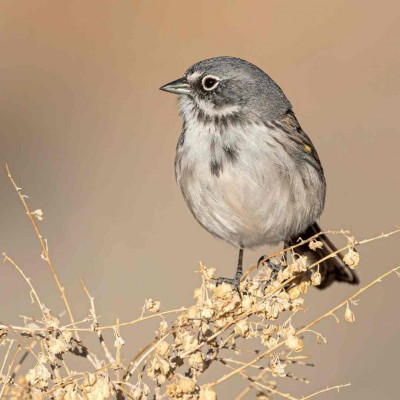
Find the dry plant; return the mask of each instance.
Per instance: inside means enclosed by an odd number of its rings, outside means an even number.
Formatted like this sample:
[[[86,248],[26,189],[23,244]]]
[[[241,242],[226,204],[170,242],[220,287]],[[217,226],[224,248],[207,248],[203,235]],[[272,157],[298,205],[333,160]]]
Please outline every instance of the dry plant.
[[[213,400],[217,398],[218,385],[228,380],[243,378],[248,384],[234,399],[239,400],[249,394],[258,399],[269,399],[274,396],[292,400],[301,400],[283,391],[276,381],[285,376],[305,382],[288,371],[292,364],[309,365],[301,354],[304,346],[302,338],[310,333],[321,344],[327,341],[323,335],[312,328],[325,318],[332,317],[352,323],[355,319],[352,307],[365,291],[394,273],[399,274],[400,266],[389,270],[342,302],[302,327],[296,327],[296,313],[304,310],[305,296],[310,286],[318,285],[321,279],[317,263],[307,267],[306,258],[295,253],[297,247],[307,242],[312,250],[322,245],[318,238],[321,233],[305,241],[267,257],[259,268],[255,265],[246,270],[240,286],[240,293],[226,283],[216,286],[215,269],[200,265],[201,286],[194,290],[194,303],[186,307],[160,312],[160,301],[149,299],[145,301],[141,315],[130,321],[102,327],[98,320],[94,299],[82,281],[82,285],[89,301],[89,316],[81,316],[79,321],[74,319],[67,295],[57,276],[46,242],[39,230],[37,221],[43,220],[42,210],[31,211],[24,196],[12,177],[7,165],[7,173],[22,203],[40,242],[42,259],[47,263],[65,306],[70,321],[64,321],[42,302],[38,290],[13,259],[3,252],[5,262],[15,268],[26,282],[32,301],[38,306],[39,317],[24,317],[20,327],[0,322],[0,399],[107,399],[113,397],[119,399],[188,399]],[[159,323],[154,339],[130,358],[122,355],[124,343],[121,330],[154,319]],[[358,241],[346,231],[328,231],[323,233],[343,236],[347,242],[341,249],[325,258],[331,257],[339,252],[345,252],[344,261],[351,269],[359,265],[359,254],[355,247],[398,233],[400,228],[391,232],[369,239]],[[84,344],[93,335],[101,346],[101,354],[96,354]],[[71,356],[80,358],[79,371],[71,370],[66,359]],[[306,400],[330,390],[338,390],[351,384],[342,384],[300,398]],[[218,377],[208,371],[214,365],[223,365],[227,372]],[[111,329],[114,339],[110,342],[106,341],[102,333]],[[270,263],[281,264],[280,272],[271,272]],[[249,350],[249,342],[254,350]]]

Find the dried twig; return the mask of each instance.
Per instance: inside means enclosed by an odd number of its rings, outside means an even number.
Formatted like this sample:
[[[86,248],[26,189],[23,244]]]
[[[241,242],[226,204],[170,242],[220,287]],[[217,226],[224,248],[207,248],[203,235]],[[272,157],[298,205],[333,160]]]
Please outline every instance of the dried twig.
[[[82,281],[83,288],[89,300],[89,315],[83,314],[75,321],[65,292],[57,276],[50,258],[46,240],[42,236],[33,217],[42,220],[42,211],[30,212],[26,201],[13,179],[7,165],[8,176],[22,203],[42,247],[42,257],[46,260],[71,321],[64,325],[40,299],[39,292],[18,265],[3,252],[4,259],[14,267],[28,284],[32,300],[39,305],[41,317],[24,317],[21,326],[0,323],[0,344],[5,344],[4,356],[0,373],[0,400],[8,396],[13,398],[104,399],[114,396],[119,400],[125,399],[172,398],[182,400],[216,400],[214,389],[221,383],[239,376],[249,383],[234,399],[241,400],[252,390],[290,400],[307,400],[327,391],[349,386],[341,385],[321,390],[300,399],[284,391],[284,385],[273,383],[285,377],[307,382],[305,378],[296,378],[289,369],[293,363],[306,366],[312,364],[302,361],[307,357],[293,355],[303,350],[302,338],[308,332],[315,334],[322,344],[325,339],[321,334],[311,329],[317,323],[335,314],[340,309],[346,307],[345,321],[354,322],[354,313],[350,308],[365,291],[393,273],[400,275],[400,266],[386,272],[322,315],[296,329],[297,311],[303,310],[308,287],[318,285],[318,271],[312,271],[322,262],[347,250],[347,260],[356,254],[356,262],[347,265],[355,268],[360,260],[353,248],[400,232],[400,227],[391,232],[357,242],[347,231],[324,231],[264,259],[278,261],[283,254],[294,253],[297,247],[309,242],[314,246],[320,234],[343,235],[348,245],[307,267],[306,259],[296,254],[290,264],[285,257],[286,269],[273,275],[267,265],[262,265],[256,270],[257,265],[251,266],[245,273],[240,286],[241,295],[228,284],[215,285],[215,269],[200,266],[201,284],[194,292],[194,303],[188,306],[160,312],[160,301],[147,299],[139,318],[104,326],[100,326],[94,298]],[[147,345],[137,350],[128,365],[124,367],[122,351],[124,342],[120,331],[122,327],[132,329],[137,323],[157,321],[158,325],[156,332]],[[205,380],[207,369],[215,362],[225,364],[231,371],[210,381]],[[91,353],[78,334],[86,339],[95,335],[102,348],[101,354]],[[79,371],[72,371],[66,362],[71,357],[82,357],[90,362],[92,366],[82,363]],[[16,357],[22,346],[27,350],[16,365]],[[108,342],[108,337],[103,332],[112,329],[114,342]],[[25,374],[21,366],[29,363],[30,370]],[[251,350],[244,344],[247,340],[252,342]],[[40,346],[40,352],[34,353],[35,344]],[[15,343],[19,344],[11,358]],[[30,351],[35,358],[27,358]]]
[[[100,343],[104,351],[105,355],[107,359],[111,364],[115,363],[115,360],[108,348],[103,336],[102,333],[101,329],[98,329],[99,324],[98,323],[98,319],[96,313],[94,301],[94,297],[92,297],[85,284],[83,280],[84,279],[80,279],[81,283],[84,290],[90,302],[90,312],[93,319],[93,330],[96,331]]]
[[[400,269],[400,266],[399,266],[383,274],[373,281],[361,289],[344,301],[321,316],[317,318],[298,331],[297,335],[303,333],[316,324],[327,317],[334,314],[334,312],[342,307],[347,304],[347,302],[357,297],[371,287],[386,277]],[[285,345],[285,341],[281,341],[274,346],[268,350],[262,353],[256,357],[251,361],[236,369],[230,373],[225,375],[211,383],[207,385],[212,387],[217,385],[221,383],[244,370],[264,358],[271,353],[284,345]]]
[[[21,349],[19,344],[18,344],[10,364],[9,363],[8,370],[6,376],[4,380],[3,386],[0,392],[0,399],[2,399],[3,398],[3,394],[6,394],[10,385],[10,380],[11,372],[15,362],[17,356]]]
[[[27,215],[32,225],[39,240],[40,244],[42,248],[42,255],[44,259],[47,263],[50,269],[53,278],[60,292],[61,296],[63,300],[72,324],[74,327],[74,320],[73,316],[68,300],[66,296],[64,287],[61,284],[56,273],[55,269],[49,254],[47,244],[43,238],[34,219],[34,217],[27,204],[24,195],[21,194],[21,189],[16,184],[11,174],[8,164],[6,164],[7,175],[15,189],[25,209]],[[76,337],[79,342],[80,339],[78,333],[75,333]]]
[[[346,383],[348,384],[339,385],[327,388],[316,392],[312,394],[305,397],[302,397],[301,400],[305,400],[309,399],[318,395],[329,391],[336,390],[339,392],[340,389],[342,388],[351,386],[351,383]]]

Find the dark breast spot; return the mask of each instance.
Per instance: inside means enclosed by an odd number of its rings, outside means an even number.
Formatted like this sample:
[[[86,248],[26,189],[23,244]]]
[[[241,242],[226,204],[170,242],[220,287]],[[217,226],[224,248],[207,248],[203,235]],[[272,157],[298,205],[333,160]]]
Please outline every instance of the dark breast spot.
[[[238,157],[238,152],[237,148],[224,146],[223,149],[225,155],[227,159],[228,160],[232,163],[236,162]]]
[[[181,148],[183,146],[185,139],[185,129],[181,134],[178,141],[177,145],[177,149]]]
[[[222,163],[215,160],[212,160],[210,163],[210,169],[213,176],[219,177],[219,176],[223,169],[223,167]]]

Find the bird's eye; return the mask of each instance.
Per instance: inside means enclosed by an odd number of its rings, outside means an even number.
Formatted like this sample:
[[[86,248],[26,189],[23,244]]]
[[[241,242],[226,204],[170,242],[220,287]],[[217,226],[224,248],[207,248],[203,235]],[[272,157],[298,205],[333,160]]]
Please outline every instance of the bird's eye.
[[[205,90],[210,91],[214,89],[218,84],[220,80],[219,79],[219,78],[209,75],[210,76],[205,76],[202,80],[202,85]]]

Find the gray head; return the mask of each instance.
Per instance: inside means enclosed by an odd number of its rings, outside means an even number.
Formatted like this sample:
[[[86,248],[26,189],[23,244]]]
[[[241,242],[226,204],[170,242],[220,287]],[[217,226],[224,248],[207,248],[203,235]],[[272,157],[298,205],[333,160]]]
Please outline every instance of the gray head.
[[[286,113],[292,106],[280,88],[269,76],[256,66],[240,58],[228,57],[218,57],[201,61],[189,68],[182,77],[160,88],[165,91],[180,95],[182,107],[193,106],[210,117],[225,116],[232,114],[240,114],[253,119],[272,120]]]

